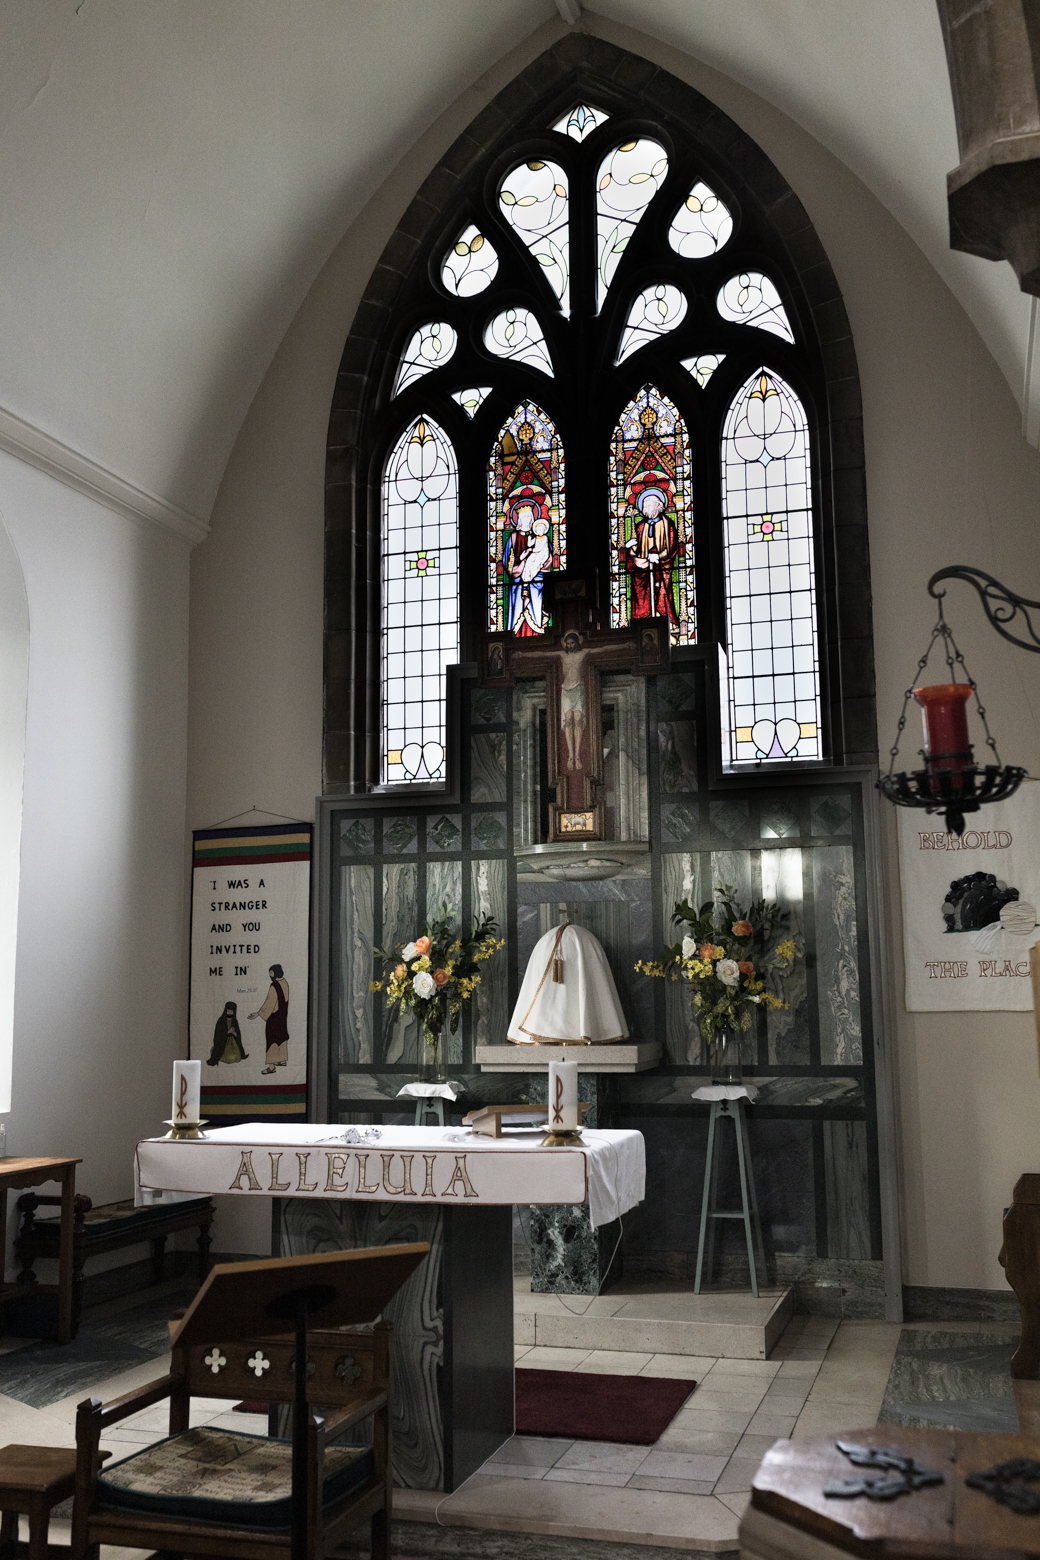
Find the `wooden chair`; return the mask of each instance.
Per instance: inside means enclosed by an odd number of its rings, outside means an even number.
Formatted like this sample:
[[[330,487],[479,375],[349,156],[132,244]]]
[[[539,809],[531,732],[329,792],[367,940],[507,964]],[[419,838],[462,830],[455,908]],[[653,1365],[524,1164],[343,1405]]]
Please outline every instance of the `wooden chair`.
[[[105,1405],[88,1398],[77,1409],[77,1464],[70,1560],[97,1560],[101,1544],[158,1551],[167,1557],[205,1555],[235,1560],[322,1560],[355,1526],[372,1521],[372,1560],[389,1560],[391,1508],[391,1326],[374,1318],[430,1249],[419,1244],[216,1267],[182,1319],[172,1325],[170,1374]],[[292,1454],[288,1442],[205,1426],[188,1429],[191,1397],[245,1398],[294,1405]],[[111,1425],[168,1398],[171,1438],[100,1468],[99,1442]],[[372,1419],[372,1444],[337,1444],[340,1437]],[[345,1314],[350,1327],[310,1328],[307,1315],[319,1312],[333,1322]],[[284,1333],[286,1315],[295,1315],[295,1333]],[[310,1411],[308,1398],[323,1406],[321,1414]]]

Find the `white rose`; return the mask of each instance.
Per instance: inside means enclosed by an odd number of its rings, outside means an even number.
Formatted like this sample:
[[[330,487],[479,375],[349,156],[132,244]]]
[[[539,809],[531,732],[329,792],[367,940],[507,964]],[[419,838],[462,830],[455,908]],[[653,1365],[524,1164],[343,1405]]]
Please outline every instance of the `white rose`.
[[[682,943],[682,956],[684,959],[693,957],[697,954],[698,946],[695,940],[688,936],[684,936]]]
[[[737,963],[729,958],[718,961],[716,968],[716,973],[719,979],[726,985],[730,987],[735,987],[739,984],[740,974]]]
[[[421,998],[428,998],[434,995],[437,988],[433,976],[428,972],[422,971],[413,977],[413,988],[417,996]]]
[[[401,957],[404,962],[408,963],[416,957],[417,953],[416,947],[414,942],[410,942],[403,948]]]

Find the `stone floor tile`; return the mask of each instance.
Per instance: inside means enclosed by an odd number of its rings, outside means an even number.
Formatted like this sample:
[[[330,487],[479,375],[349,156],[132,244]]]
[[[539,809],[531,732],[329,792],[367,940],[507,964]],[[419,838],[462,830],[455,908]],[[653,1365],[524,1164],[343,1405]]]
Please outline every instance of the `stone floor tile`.
[[[514,1362],[518,1361],[525,1354],[529,1351],[531,1345],[525,1344],[514,1345]]]
[[[503,1444],[483,1466],[487,1468],[496,1466],[498,1462],[520,1465],[550,1467],[576,1444],[571,1438],[531,1437],[515,1435]]]
[[[735,1432],[741,1435],[747,1428],[752,1416],[751,1411],[725,1412],[694,1407],[683,1408],[663,1433],[659,1444],[674,1440],[689,1431],[718,1432]]]
[[[236,1430],[242,1433],[267,1436],[269,1423],[267,1414],[259,1415],[232,1412],[218,1415],[207,1423],[212,1427],[225,1430]]]
[[[877,1403],[871,1407],[856,1403],[848,1404],[825,1402],[815,1404],[810,1400],[799,1417],[791,1434],[793,1440],[828,1434],[841,1434],[871,1428],[876,1424],[881,1404]]]
[[[819,1366],[815,1361],[788,1359],[780,1362],[780,1368],[775,1379],[777,1383],[788,1380],[811,1380],[818,1374]]]
[[[503,1462],[490,1462],[483,1465],[485,1470],[493,1472],[495,1477],[528,1480],[541,1480],[552,1470],[546,1467],[519,1463],[512,1464]]]
[[[712,1376],[727,1375],[753,1377],[774,1377],[780,1369],[780,1362],[773,1360],[718,1359],[712,1370]]]
[[[691,1379],[698,1382],[702,1381],[716,1362],[711,1358],[664,1354],[655,1354],[641,1371],[642,1375],[665,1377],[676,1379]]]
[[[713,1494],[715,1482],[639,1475],[632,1476],[627,1487],[700,1496]]]
[[[724,1456],[710,1456],[675,1452],[654,1449],[649,1453],[639,1471],[641,1475],[709,1481],[718,1480],[729,1460]]]
[[[653,1355],[648,1353],[598,1350],[592,1352],[575,1368],[579,1371],[584,1372],[623,1375],[637,1375],[653,1360]]]
[[[768,1413],[764,1407],[751,1419],[747,1428],[752,1434],[771,1435],[774,1439],[789,1437],[793,1431],[797,1416],[796,1414],[786,1415]]]
[[[673,1452],[695,1454],[730,1456],[736,1448],[741,1437],[737,1431],[704,1431],[681,1427],[677,1433],[672,1436],[670,1427],[656,1443],[656,1448]]]
[[[760,1406],[760,1411],[783,1415],[785,1414],[797,1416],[803,1407],[809,1394],[805,1391],[788,1393],[777,1391],[767,1392]]]
[[[749,1391],[717,1391],[705,1385],[698,1388],[692,1400],[685,1407],[729,1413],[753,1412],[758,1408],[764,1398],[764,1387],[758,1390]]]
[[[760,1459],[735,1457],[731,1458],[715,1487],[715,1495],[738,1493],[750,1490],[753,1477],[760,1464]]]
[[[574,1469],[555,1467],[544,1474],[543,1479],[571,1484],[604,1486],[620,1488],[626,1486],[631,1478],[631,1474],[589,1469]]]
[[[753,1432],[749,1430],[740,1438],[734,1453],[739,1457],[764,1456],[776,1440],[784,1438],[760,1432]]]
[[[716,1496],[741,1520],[749,1502],[750,1493],[721,1493],[716,1492]]]
[[[647,1447],[605,1442],[575,1441],[571,1448],[556,1461],[554,1467],[576,1470],[596,1470],[607,1473],[625,1473],[626,1477],[638,1471],[652,1450]]]
[[[536,1345],[530,1349],[518,1363],[520,1368],[554,1369],[565,1371],[573,1370],[588,1357],[590,1351],[583,1349]]]

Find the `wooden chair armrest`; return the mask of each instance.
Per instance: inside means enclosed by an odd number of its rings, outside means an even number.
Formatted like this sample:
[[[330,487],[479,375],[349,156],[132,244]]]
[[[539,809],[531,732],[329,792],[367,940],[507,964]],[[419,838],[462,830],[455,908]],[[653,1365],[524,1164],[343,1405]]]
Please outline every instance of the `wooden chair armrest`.
[[[325,1418],[319,1426],[321,1442],[326,1445],[350,1428],[383,1409],[387,1404],[387,1395],[384,1390],[355,1405],[348,1407],[333,1417]]]
[[[145,1386],[124,1395],[102,1406],[99,1418],[100,1425],[104,1428],[125,1418],[170,1396],[172,1390],[182,1378],[169,1374]]]

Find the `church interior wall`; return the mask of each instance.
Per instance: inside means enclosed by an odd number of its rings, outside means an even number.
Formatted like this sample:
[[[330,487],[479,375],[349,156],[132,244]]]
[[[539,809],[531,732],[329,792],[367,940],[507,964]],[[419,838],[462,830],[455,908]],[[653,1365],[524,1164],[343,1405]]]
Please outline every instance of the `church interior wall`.
[[[7,1117],[8,1153],[82,1155],[78,1186],[98,1203],[130,1195],[134,1144],[168,1115],[171,1060],[182,1050],[184,1027],[184,804],[186,775],[188,546],[161,526],[125,518],[5,453],[0,456],[0,508],[23,572],[30,624],[11,1110]]]
[[[880,743],[884,751],[935,614],[924,587],[931,571],[951,562],[975,563],[1031,594],[1040,594],[1034,561],[1040,458],[1023,440],[1015,398],[962,309],[905,231],[834,155],[760,97],[694,59],[598,18],[586,17],[589,29],[660,64],[713,99],[757,140],[804,202],[835,270],[852,323],[863,391]],[[188,826],[203,826],[252,806],[307,817],[321,774],[322,491],[328,409],[342,345],[369,275],[410,198],[455,135],[559,30],[550,26],[486,74],[412,149],[346,233],[300,309],[247,416],[218,496],[211,537],[193,555]],[[1004,1281],[996,1260],[1001,1212],[1016,1176],[1031,1163],[1040,1092],[1030,1014],[909,1014],[903,1009],[895,819],[885,813],[883,858],[899,1096],[904,1277],[912,1285],[1001,1289]],[[950,599],[957,635],[980,685],[1005,759],[1039,768],[1033,663],[995,636],[973,600]],[[219,1244],[236,1250],[229,1225]],[[237,1249],[256,1249],[245,1232]]]

